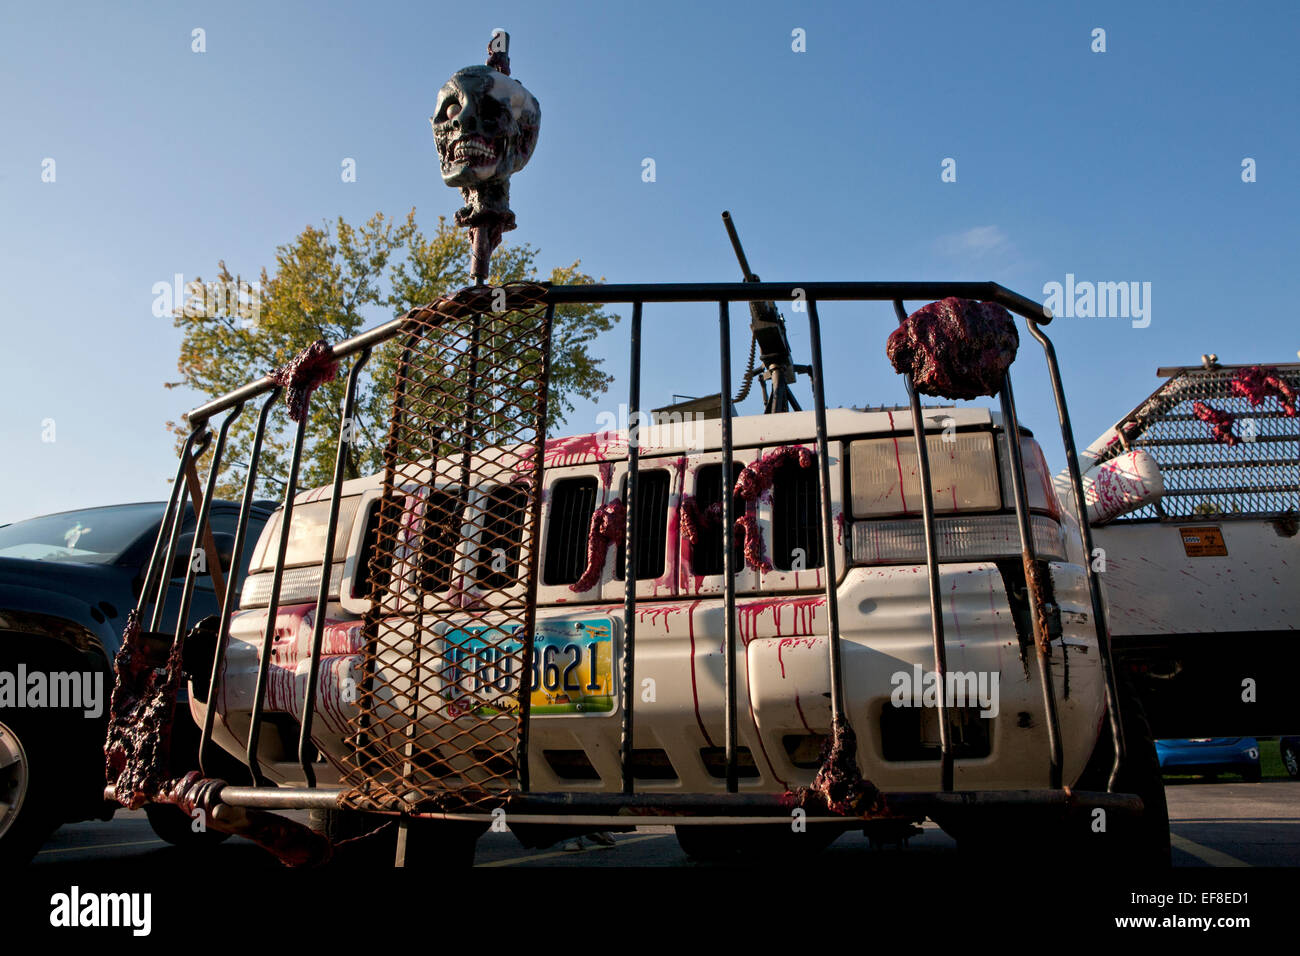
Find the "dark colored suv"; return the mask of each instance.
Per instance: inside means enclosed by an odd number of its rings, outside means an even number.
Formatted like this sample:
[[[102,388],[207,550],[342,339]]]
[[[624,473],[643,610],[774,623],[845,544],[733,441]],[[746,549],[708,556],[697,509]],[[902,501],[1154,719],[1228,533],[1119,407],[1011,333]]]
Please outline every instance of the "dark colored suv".
[[[112,667],[127,614],[138,599],[165,509],[163,501],[92,508],[38,517],[0,527],[0,863],[26,862],[59,824],[82,819],[111,816],[114,806],[104,801],[103,745],[114,678]],[[160,631],[175,630],[183,580],[194,546],[195,511],[187,509],[171,564]],[[229,572],[239,505],[214,500],[210,521],[223,569]],[[219,611],[221,598],[207,574],[198,574],[185,629]],[[189,820],[170,807],[149,812],[157,835],[174,843],[190,839]],[[252,549],[275,504],[258,502],[252,506],[247,542],[235,572],[243,579]],[[191,719],[176,720],[176,736],[197,735]],[[178,740],[173,752],[194,753]],[[144,608],[146,622],[153,608]]]

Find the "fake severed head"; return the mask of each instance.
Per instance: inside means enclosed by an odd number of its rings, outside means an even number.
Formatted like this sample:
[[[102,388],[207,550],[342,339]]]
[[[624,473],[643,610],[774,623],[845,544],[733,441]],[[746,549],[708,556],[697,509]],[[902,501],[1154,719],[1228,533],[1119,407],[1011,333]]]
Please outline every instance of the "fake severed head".
[[[515,217],[509,206],[509,179],[527,164],[536,146],[540,122],[540,107],[535,97],[509,75],[508,34],[497,32],[489,46],[489,65],[467,67],[456,72],[439,92],[435,114],[430,117],[444,183],[459,188],[465,205],[454,215],[457,225],[470,229],[474,247],[473,277],[480,282],[486,278],[488,261],[503,232],[515,228]]]

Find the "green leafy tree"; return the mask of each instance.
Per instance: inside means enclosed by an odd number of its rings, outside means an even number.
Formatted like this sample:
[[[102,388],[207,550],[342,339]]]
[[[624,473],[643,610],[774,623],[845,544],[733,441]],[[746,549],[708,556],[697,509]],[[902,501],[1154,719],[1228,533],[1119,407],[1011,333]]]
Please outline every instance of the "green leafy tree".
[[[309,226],[290,243],[277,248],[274,274],[262,269],[259,296],[231,294],[240,284],[221,261],[215,281],[198,280],[189,299],[174,311],[174,324],[183,331],[178,364],[180,379],[165,385],[191,389],[211,398],[222,395],[284,364],[318,338],[334,344],[402,312],[449,294],[469,283],[470,245],[468,236],[439,217],[437,230],[429,236],[418,230],[413,211],[399,222],[378,213],[358,227],[339,218],[332,229]],[[596,336],[612,328],[618,317],[593,305],[565,305],[555,307],[547,429],[562,425],[576,398],[593,399],[603,393],[612,379],[588,348]],[[346,475],[350,478],[380,471],[400,345],[393,339],[375,348],[359,379]],[[298,487],[305,490],[331,481],[347,368],[346,362],[337,377],[312,394]],[[258,497],[281,498],[292,451],[293,427],[283,410],[271,411],[258,468]],[[258,399],[232,424],[217,488],[220,497],[237,498],[242,492],[256,423],[264,397]],[[537,251],[528,245],[501,245],[492,259],[491,286],[537,279]],[[570,266],[553,268],[547,278],[554,284],[592,284],[576,260]],[[186,427],[169,421],[181,444]],[[211,421],[214,433],[226,413]]]

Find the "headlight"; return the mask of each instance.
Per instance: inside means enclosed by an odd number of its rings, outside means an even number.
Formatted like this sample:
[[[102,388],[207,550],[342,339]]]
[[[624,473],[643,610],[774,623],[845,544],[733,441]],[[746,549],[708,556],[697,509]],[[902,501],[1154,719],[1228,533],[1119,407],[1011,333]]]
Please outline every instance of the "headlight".
[[[320,565],[306,566],[283,571],[279,605],[284,606],[317,601],[320,578]],[[240,609],[269,606],[273,571],[263,571],[246,576],[240,600]],[[337,563],[332,566],[328,595],[332,599],[337,599],[340,592],[344,564]]]
[[[981,561],[1021,556],[1021,545],[1015,515],[984,515],[964,517],[945,517],[936,519],[936,542],[941,562]],[[924,524],[921,518],[857,521],[852,526],[852,561],[864,565],[921,564],[925,562]],[[1049,517],[1033,515],[1031,521],[1036,557],[1048,560],[1065,560],[1059,525]]]
[[[852,514],[860,518],[902,514],[919,514],[921,510],[919,470],[915,440],[909,436],[853,441],[850,447]],[[995,510],[1001,506],[993,435],[986,432],[974,433],[934,434],[926,437],[935,512]]]

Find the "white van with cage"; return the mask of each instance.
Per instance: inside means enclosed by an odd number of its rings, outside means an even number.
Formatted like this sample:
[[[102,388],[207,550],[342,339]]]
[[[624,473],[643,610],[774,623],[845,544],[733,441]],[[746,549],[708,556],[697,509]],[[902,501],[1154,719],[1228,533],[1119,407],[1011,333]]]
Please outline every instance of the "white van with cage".
[[[298,443],[282,506],[258,541],[241,595],[228,592],[222,615],[173,643],[166,673],[188,675],[190,707],[203,732],[195,773],[163,782],[131,764],[105,792],[123,801],[165,800],[189,808],[225,808],[213,818],[295,862],[319,861],[369,843],[398,859],[470,860],[477,836],[501,823],[531,846],[594,829],[629,829],[650,817],[671,824],[693,857],[816,850],[850,827],[893,840],[930,818],[968,847],[1110,854],[1168,863],[1168,825],[1154,747],[1139,704],[1112,670],[1103,599],[1090,563],[1089,517],[1149,500],[1100,501],[1074,470],[1084,515],[1062,508],[1038,440],[1017,423],[1008,375],[982,387],[999,393],[1000,411],[965,404],[923,408],[908,372],[906,407],[825,408],[818,301],[892,301],[902,328],[913,322],[902,301],[939,297],[952,316],[1021,314],[1046,353],[1069,463],[1075,460],[1059,375],[1041,307],[992,283],[805,283],[812,364],[794,367],[773,301],[797,287],[757,282],[692,286],[506,286],[507,310],[487,308],[490,287],[470,288],[340,345],[314,346],[291,367],[191,412],[192,441],[224,410],[208,486],[219,469],[224,434],[249,400],[265,395],[254,450],[285,380],[292,393],[326,364],[351,358],[333,486],[297,490]],[[550,319],[558,302],[631,302],[632,368],[637,369],[644,306],[689,299],[718,306],[723,395],[730,395],[729,303],[753,303],[752,326],[772,388],[766,415],[735,417],[719,398],[716,418],[548,439],[544,429]],[[358,374],[374,346],[393,337],[402,345],[382,473],[345,482],[342,449]],[[201,773],[207,747],[240,757],[249,779],[211,779]],[[795,368],[812,378],[813,409],[781,412]],[[285,807],[316,811],[315,835],[266,812]],[[153,720],[152,685],[139,678],[142,721]],[[109,743],[130,753],[134,729],[123,721]],[[957,339],[936,360],[958,364]],[[628,407],[641,407],[635,375]],[[244,481],[251,495],[257,451]]]
[[[884,792],[939,790],[939,738],[919,480],[909,409],[827,410],[835,554],[847,705],[870,781]],[[1029,664],[1032,636],[1001,415],[984,409],[949,407],[924,410],[937,524],[948,657],[955,781],[958,790],[1024,789],[1048,786],[1042,691]],[[637,792],[725,792],[722,528],[684,528],[683,509],[705,511],[722,500],[718,421],[645,427],[641,432],[636,548],[638,721],[632,768]],[[619,793],[619,646],[624,600],[624,553],[612,545],[597,578],[575,591],[587,568],[591,517],[626,495],[627,433],[623,430],[551,440],[546,444],[540,535],[542,556],[531,673],[530,781],[537,789]],[[824,565],[815,470],[787,454],[755,508],[763,562],[745,562],[745,541],[737,534],[733,564],[741,655],[738,765],[741,792],[783,793],[813,783],[831,727]],[[516,584],[523,498],[511,485],[516,458],[498,452],[464,502],[455,483],[459,462],[443,460],[436,474],[409,474],[413,497],[422,495],[423,525],[409,530],[409,565],[464,601],[464,619],[437,625],[435,692],[451,710],[502,707],[520,679],[517,657],[495,653],[474,635],[492,624],[490,594]],[[377,601],[396,610],[411,596],[391,583],[373,593],[381,475],[343,483],[330,565],[327,618],[312,736],[320,784],[340,783],[363,674],[363,619]],[[1077,524],[1063,514],[1038,442],[1021,430],[1036,555],[1050,563],[1055,680],[1059,683],[1065,781],[1077,785],[1104,736],[1104,694]],[[330,502],[320,488],[298,496],[289,535],[258,756],[267,779],[284,788],[307,784],[297,749]],[[231,628],[217,699],[214,740],[233,754],[244,754],[256,687],[280,526],[277,514],[261,537]],[[733,476],[782,448],[815,449],[811,411],[734,419]],[[702,857],[730,848],[727,828],[680,827],[683,845]],[[500,758],[488,741],[462,772]],[[192,694],[196,719],[202,724],[206,703]],[[488,515],[480,523],[462,518],[466,507]],[[822,842],[841,830],[822,827]]]

